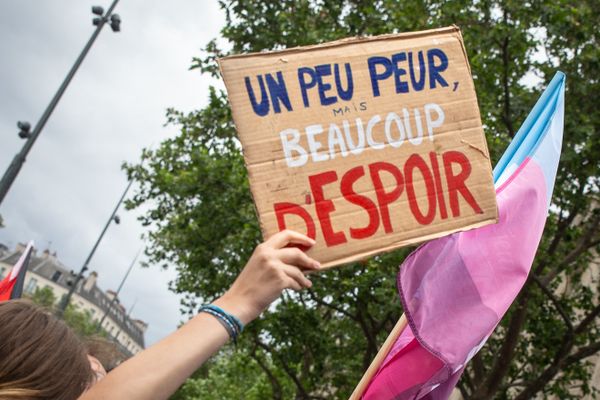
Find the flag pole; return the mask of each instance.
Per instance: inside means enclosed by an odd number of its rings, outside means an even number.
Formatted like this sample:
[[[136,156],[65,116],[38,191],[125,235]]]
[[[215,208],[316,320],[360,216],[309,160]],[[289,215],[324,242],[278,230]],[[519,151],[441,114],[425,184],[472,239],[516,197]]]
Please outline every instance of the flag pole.
[[[104,314],[97,324],[96,331],[99,332],[102,327],[102,325],[106,318],[110,313],[115,302],[118,301],[118,296],[123,286],[131,271],[135,265],[138,258],[143,248],[140,248],[135,257],[131,263],[126,273],[118,287],[116,292],[112,298]]]
[[[369,367],[359,382],[349,399],[350,400],[360,400],[369,383],[376,373],[398,338],[406,326],[407,324],[407,319],[404,313],[400,318],[373,360]]]
[[[77,289],[78,284],[83,278],[83,274],[88,270],[88,266],[97,248],[108,228],[111,222],[119,223],[120,220],[116,214],[134,180],[130,180],[126,188],[114,209],[109,219],[106,223],[101,233],[87,257],[79,272],[70,286],[69,292],[65,295],[58,306],[57,315],[62,318],[68,306],[72,296]]]

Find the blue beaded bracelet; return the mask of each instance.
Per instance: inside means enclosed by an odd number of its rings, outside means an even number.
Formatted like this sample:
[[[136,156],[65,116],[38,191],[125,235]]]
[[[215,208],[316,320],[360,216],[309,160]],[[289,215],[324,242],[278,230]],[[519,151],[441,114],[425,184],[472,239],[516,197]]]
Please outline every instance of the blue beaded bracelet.
[[[217,312],[225,316],[232,323],[237,326],[238,333],[242,332],[244,328],[244,326],[240,320],[236,317],[233,315],[228,313],[221,308],[213,304],[208,304],[210,305],[206,305],[206,307],[212,309]]]
[[[198,311],[203,312],[205,312],[215,317],[220,324],[225,328],[228,333],[229,337],[235,342],[237,341],[237,334],[236,329],[228,320],[218,313],[210,309],[206,308],[202,308]]]
[[[227,331],[231,339],[237,344],[237,338],[242,331],[244,327],[240,320],[232,315],[228,313],[219,307],[211,304],[201,306],[198,312],[205,312],[215,317]]]

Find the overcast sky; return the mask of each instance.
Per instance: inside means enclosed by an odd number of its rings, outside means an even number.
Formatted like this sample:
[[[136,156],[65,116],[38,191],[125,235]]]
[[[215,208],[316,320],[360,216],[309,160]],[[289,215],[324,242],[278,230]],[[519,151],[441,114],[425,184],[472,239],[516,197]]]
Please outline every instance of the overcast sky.
[[[135,162],[143,149],[177,133],[175,127],[164,127],[166,107],[172,107],[184,111],[202,108],[206,103],[208,86],[221,84],[195,71],[188,71],[191,60],[210,39],[217,37],[225,17],[215,1],[168,0],[121,0],[114,11],[122,17],[122,32],[115,33],[105,26],[29,155],[27,161],[0,208],[5,228],[0,230],[0,242],[12,248],[19,242],[34,240],[38,249],[51,248],[64,264],[75,270],[80,268],[126,185],[126,178],[120,167],[123,161]],[[24,143],[17,135],[16,121],[27,120],[34,126],[93,31],[91,5],[99,5],[108,10],[109,0],[0,0],[0,152],[0,173],[4,173],[11,160]],[[144,269],[138,266],[132,272],[119,297],[127,309],[137,300],[132,316],[150,323],[145,342],[151,344],[173,331],[180,320],[178,297],[167,290],[168,281],[174,278],[174,271],[163,271],[156,267]],[[111,225],[92,261],[91,268],[99,273],[99,286],[104,289],[116,289],[129,264],[142,244],[140,236],[143,231],[134,212],[121,211],[121,225]]]

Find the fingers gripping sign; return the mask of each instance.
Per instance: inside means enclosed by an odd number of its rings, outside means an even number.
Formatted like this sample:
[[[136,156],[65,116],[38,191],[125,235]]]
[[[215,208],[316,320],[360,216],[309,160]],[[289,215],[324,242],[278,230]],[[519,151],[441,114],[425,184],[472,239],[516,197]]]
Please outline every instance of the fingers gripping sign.
[[[308,249],[312,247],[316,242],[314,240],[307,236],[292,230],[286,229],[271,236],[265,243],[265,244],[277,249],[282,249],[288,247],[298,247]]]
[[[285,230],[272,236],[264,245],[271,246],[275,251],[275,256],[278,266],[287,276],[286,280],[288,284],[285,288],[291,288],[295,290],[300,290],[303,288],[308,288],[312,286],[311,281],[305,277],[302,271],[314,270],[319,268],[320,264],[308,256],[302,249],[308,249],[315,244],[314,240],[304,235],[291,230]]]
[[[244,324],[254,319],[276,299],[280,296],[284,289],[293,289],[298,291],[312,286],[312,282],[303,273],[320,269],[320,263],[307,255],[302,249],[310,249],[316,242],[312,239],[295,231],[285,230],[272,236],[262,244],[258,245],[244,268],[230,289],[219,301],[224,307],[241,319]]]

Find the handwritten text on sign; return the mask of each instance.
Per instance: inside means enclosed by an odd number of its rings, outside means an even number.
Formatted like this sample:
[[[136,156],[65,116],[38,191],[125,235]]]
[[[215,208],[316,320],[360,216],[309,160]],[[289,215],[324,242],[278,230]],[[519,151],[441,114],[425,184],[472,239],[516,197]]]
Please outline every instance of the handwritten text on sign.
[[[489,161],[472,82],[460,35],[456,28],[445,28],[428,33],[407,34],[367,40],[337,42],[310,48],[225,58],[221,65],[248,168],[251,186],[265,236],[287,228],[304,232],[319,242],[311,254],[326,265],[335,265],[465,228],[493,222],[497,215]]]

